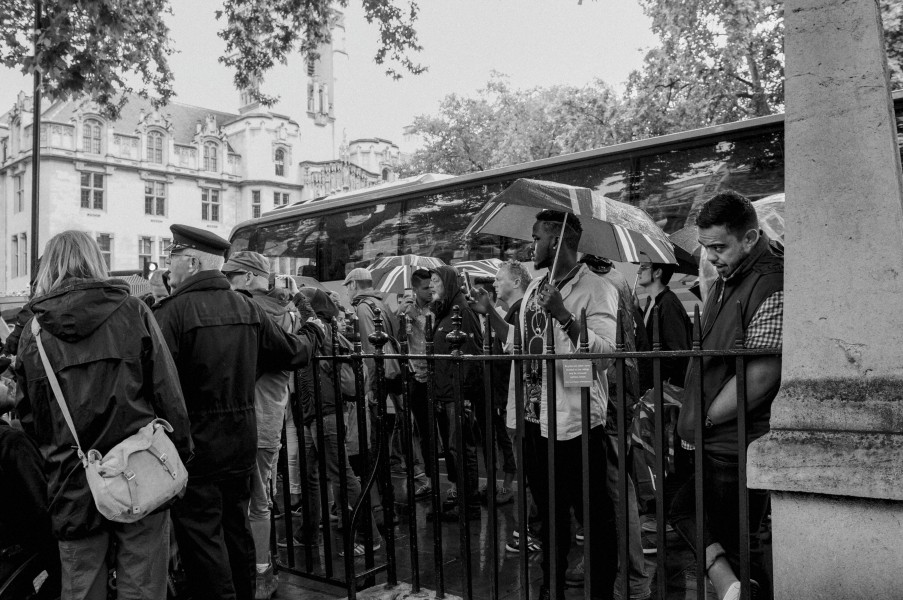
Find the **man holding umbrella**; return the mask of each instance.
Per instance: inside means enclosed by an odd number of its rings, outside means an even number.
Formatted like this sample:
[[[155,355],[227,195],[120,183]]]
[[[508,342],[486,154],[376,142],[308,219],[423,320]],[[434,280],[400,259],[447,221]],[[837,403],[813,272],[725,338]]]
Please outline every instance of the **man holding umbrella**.
[[[608,399],[606,374],[610,361],[596,361],[595,376],[590,392],[590,437],[585,442],[582,438],[581,388],[564,387],[564,361],[555,363],[556,409],[556,431],[549,431],[547,389],[552,374],[547,372],[544,361],[525,362],[522,381],[511,381],[510,399],[515,399],[514,386],[523,386],[526,452],[524,460],[532,464],[538,480],[547,483],[550,468],[556,473],[556,489],[540,484],[532,488],[542,521],[541,534],[543,548],[551,550],[543,553],[543,583],[539,600],[563,597],[568,554],[571,539],[570,507],[582,505],[583,470],[589,471],[591,562],[588,575],[594,598],[611,598],[617,573],[617,532],[614,506],[606,490],[607,447],[604,426]],[[577,262],[577,247],[583,230],[579,219],[560,211],[542,210],[537,215],[532,229],[534,269],[549,268],[550,274],[532,281],[524,295],[519,325],[522,334],[525,354],[541,354],[545,351],[546,327],[552,326],[556,354],[576,353],[583,327],[578,315],[586,309],[589,350],[595,353],[613,352],[615,345],[618,298],[614,287],[591,272],[585,264]],[[480,295],[477,311],[489,314],[494,331],[506,337],[506,351],[513,347],[514,331],[491,309],[486,295]],[[550,494],[555,494],[555,515],[556,539],[550,541]],[[549,465],[547,445],[550,439],[555,441],[556,465]],[[516,427],[514,401],[508,400],[508,427]],[[594,460],[584,466],[582,458],[582,443],[587,443]],[[552,589],[550,556],[556,561],[556,581]]]

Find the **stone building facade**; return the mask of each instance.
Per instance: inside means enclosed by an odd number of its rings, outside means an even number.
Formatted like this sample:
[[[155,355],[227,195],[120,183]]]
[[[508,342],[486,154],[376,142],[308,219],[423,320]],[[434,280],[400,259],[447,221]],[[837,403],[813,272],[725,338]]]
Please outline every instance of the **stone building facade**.
[[[116,121],[105,118],[96,104],[84,99],[53,102],[43,110],[39,134],[41,150],[39,243],[66,229],[86,230],[96,237],[111,270],[141,269],[146,259],[159,262],[170,239],[169,225],[177,222],[202,227],[227,238],[234,225],[280,207],[393,180],[400,153],[391,141],[372,138],[335,143],[340,125],[337,108],[344,62],[342,23],[338,17],[334,31],[335,45],[321,47],[318,60],[305,63],[306,72],[293,82],[300,97],[288,98],[275,107],[298,110],[298,119],[265,108],[241,92],[239,109],[233,113],[175,103],[156,110],[148,100],[132,97]],[[13,108],[0,117],[0,295],[24,292],[30,279],[32,99],[21,92]]]

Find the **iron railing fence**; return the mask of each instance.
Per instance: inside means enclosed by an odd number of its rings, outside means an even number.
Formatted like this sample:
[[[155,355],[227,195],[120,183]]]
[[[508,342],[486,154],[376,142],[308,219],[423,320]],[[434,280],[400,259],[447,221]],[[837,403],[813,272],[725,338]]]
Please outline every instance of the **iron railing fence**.
[[[395,495],[389,467],[388,383],[385,376],[387,359],[400,361],[405,379],[410,380],[409,360],[427,362],[427,398],[411,398],[408,384],[401,386],[397,431],[401,434],[407,482],[410,580],[414,593],[421,590],[421,570],[431,568],[437,599],[451,591],[467,600],[473,598],[472,545],[466,505],[469,489],[458,493],[458,540],[464,575],[460,585],[448,586],[440,512],[439,443],[436,434],[437,401],[433,389],[435,365],[440,361],[454,362],[454,402],[457,419],[471,418],[469,401],[463,397],[462,366],[473,360],[486,365],[499,361],[510,362],[515,382],[522,382],[526,361],[545,361],[548,376],[546,410],[549,432],[556,431],[555,361],[611,360],[616,377],[614,405],[616,417],[618,476],[617,530],[619,571],[616,586],[621,598],[631,598],[628,577],[629,550],[628,453],[630,442],[626,366],[629,359],[651,360],[653,377],[656,525],[657,554],[654,597],[663,600],[668,596],[665,488],[667,448],[678,443],[666,437],[663,400],[662,360],[688,358],[700,393],[682,401],[695,403],[695,431],[706,431],[703,406],[703,357],[719,357],[735,361],[737,406],[740,573],[742,597],[750,597],[750,544],[748,491],[746,487],[747,410],[746,365],[751,358],[780,355],[780,348],[746,349],[742,322],[738,320],[734,349],[702,350],[699,306],[694,313],[691,350],[663,351],[656,327],[651,351],[626,351],[619,325],[615,352],[591,353],[587,342],[585,310],[581,317],[583,331],[577,353],[556,354],[550,320],[544,354],[524,354],[517,330],[511,354],[491,354],[493,333],[484,317],[483,355],[463,355],[459,349],[464,342],[460,314],[453,317],[455,329],[446,335],[454,350],[450,355],[435,355],[433,341],[427,338],[425,354],[409,354],[407,341],[402,334],[397,355],[381,351],[388,340],[377,308],[376,331],[368,337],[376,351],[364,354],[354,321],[348,332],[354,351],[315,358],[313,369],[314,425],[299,428],[302,546],[297,545],[295,516],[289,508],[290,476],[285,462],[280,462],[284,511],[274,521],[272,545],[277,569],[346,589],[352,600],[361,589],[375,585],[377,575],[385,572],[385,583],[391,587],[399,583],[395,534]],[[431,467],[432,565],[421,564],[416,515],[411,402],[427,403],[429,463]],[[499,556],[498,513],[496,509],[497,448],[492,421],[493,369],[483,368],[485,429],[482,433],[487,484],[489,543],[489,599],[499,599]],[[528,513],[524,468],[525,451],[523,385],[515,385],[517,482],[516,511],[523,544],[526,540]],[[704,442],[699,435],[694,451],[696,548],[705,548],[706,516]],[[584,598],[598,597],[589,575],[595,564],[591,552],[592,531],[589,468],[583,468]],[[328,506],[329,460],[337,461],[339,498],[335,498],[341,526],[341,572],[336,568]],[[336,455],[329,457],[324,408],[319,399],[324,385],[332,386],[337,408],[335,421]],[[349,503],[348,443],[357,443],[361,491],[355,503]],[[583,465],[590,465],[590,390],[581,387]],[[316,437],[319,498],[311,497],[305,446]],[[522,545],[518,562],[522,599],[529,600],[531,563]],[[706,598],[706,552],[695,552],[697,599]],[[382,511],[383,560],[377,561],[372,523],[374,511]],[[353,366],[355,396],[342,401],[342,364]],[[373,360],[377,395],[368,406],[364,364]],[[556,540],[556,497],[549,493],[548,541]],[[461,450],[456,462],[458,487],[467,486],[469,468]],[[550,589],[556,590],[564,577],[553,558],[550,563]],[[342,403],[350,408],[348,415],[356,422],[356,439],[348,439]],[[312,502],[319,502],[322,535],[311,522]],[[548,465],[556,465],[556,442],[547,444]],[[548,468],[548,490],[556,490],[557,469]],[[279,553],[275,531],[285,531],[285,553]],[[292,397],[293,410],[300,413],[299,384]],[[463,428],[458,423],[456,445],[464,450]],[[331,324],[332,348],[339,348],[337,328]],[[320,364],[331,364],[331,375],[324,380]],[[363,547],[362,566],[355,555],[355,546]],[[659,310],[654,308],[653,323],[660,323]]]

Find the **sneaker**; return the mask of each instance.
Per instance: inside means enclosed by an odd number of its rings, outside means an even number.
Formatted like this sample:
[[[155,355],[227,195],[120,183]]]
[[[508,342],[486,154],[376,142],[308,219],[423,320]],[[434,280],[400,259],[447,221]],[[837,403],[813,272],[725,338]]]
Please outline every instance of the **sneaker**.
[[[542,548],[539,539],[528,531],[526,544],[525,545],[527,553],[533,553],[540,552]],[[508,552],[519,553],[521,545],[521,539],[519,531],[515,530],[513,538],[511,541],[507,542],[505,547]]]
[[[722,600],[740,600],[744,597],[741,594],[741,583],[738,581],[731,585],[725,594]],[[757,581],[750,579],[750,596],[752,600],[757,600],[759,593],[759,585]]]
[[[581,526],[577,528],[575,535],[575,540],[577,544],[581,546],[584,545],[584,528]]]
[[[498,489],[496,493],[495,500],[496,505],[504,505],[513,502],[514,498],[514,492],[508,488],[503,487]]]
[[[255,591],[255,600],[270,600],[278,589],[278,579],[271,563],[264,572],[256,574]]]
[[[353,549],[353,553],[354,557],[363,557],[365,554],[365,547],[363,543],[355,543]],[[373,550],[375,552],[381,549],[381,543],[377,541],[374,541]],[[345,555],[344,549],[340,549],[338,552],[338,557],[344,557]]]
[[[415,499],[420,499],[424,498],[429,497],[432,492],[432,488],[431,484],[429,480],[425,478],[421,478],[419,479],[415,479],[415,484],[414,495]]]
[[[569,587],[582,587],[584,584],[585,569],[584,562],[584,556],[581,556],[577,563],[572,567],[567,569],[565,573],[565,584]]]
[[[441,520],[448,522],[458,522],[460,513],[458,505],[456,505],[449,510],[443,512],[441,516]],[[478,504],[476,505],[471,504],[466,506],[466,520],[476,520],[481,518],[481,508]]]
[[[657,524],[655,518],[647,519],[642,521],[641,527],[641,531],[656,534],[657,532]],[[666,523],[666,534],[674,531],[673,527],[670,524]]]

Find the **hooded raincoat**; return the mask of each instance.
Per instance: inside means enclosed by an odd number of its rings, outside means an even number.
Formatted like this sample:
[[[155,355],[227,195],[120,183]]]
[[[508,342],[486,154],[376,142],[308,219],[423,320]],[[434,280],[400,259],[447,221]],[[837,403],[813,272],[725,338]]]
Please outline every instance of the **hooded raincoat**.
[[[188,463],[192,448],[188,417],[175,365],[158,326],[147,306],[137,298],[130,296],[128,284],[115,280],[104,281],[72,278],[57,290],[33,300],[30,306],[42,329],[42,341],[63,393],[84,451],[96,448],[102,455],[156,417],[166,419],[174,427],[171,437],[183,461]],[[54,534],[61,540],[79,539],[91,534],[106,522],[96,509],[72,436],[50,386],[30,326],[25,326],[19,343],[16,373],[18,384],[17,409],[24,429],[39,445],[48,479],[49,508]]]

